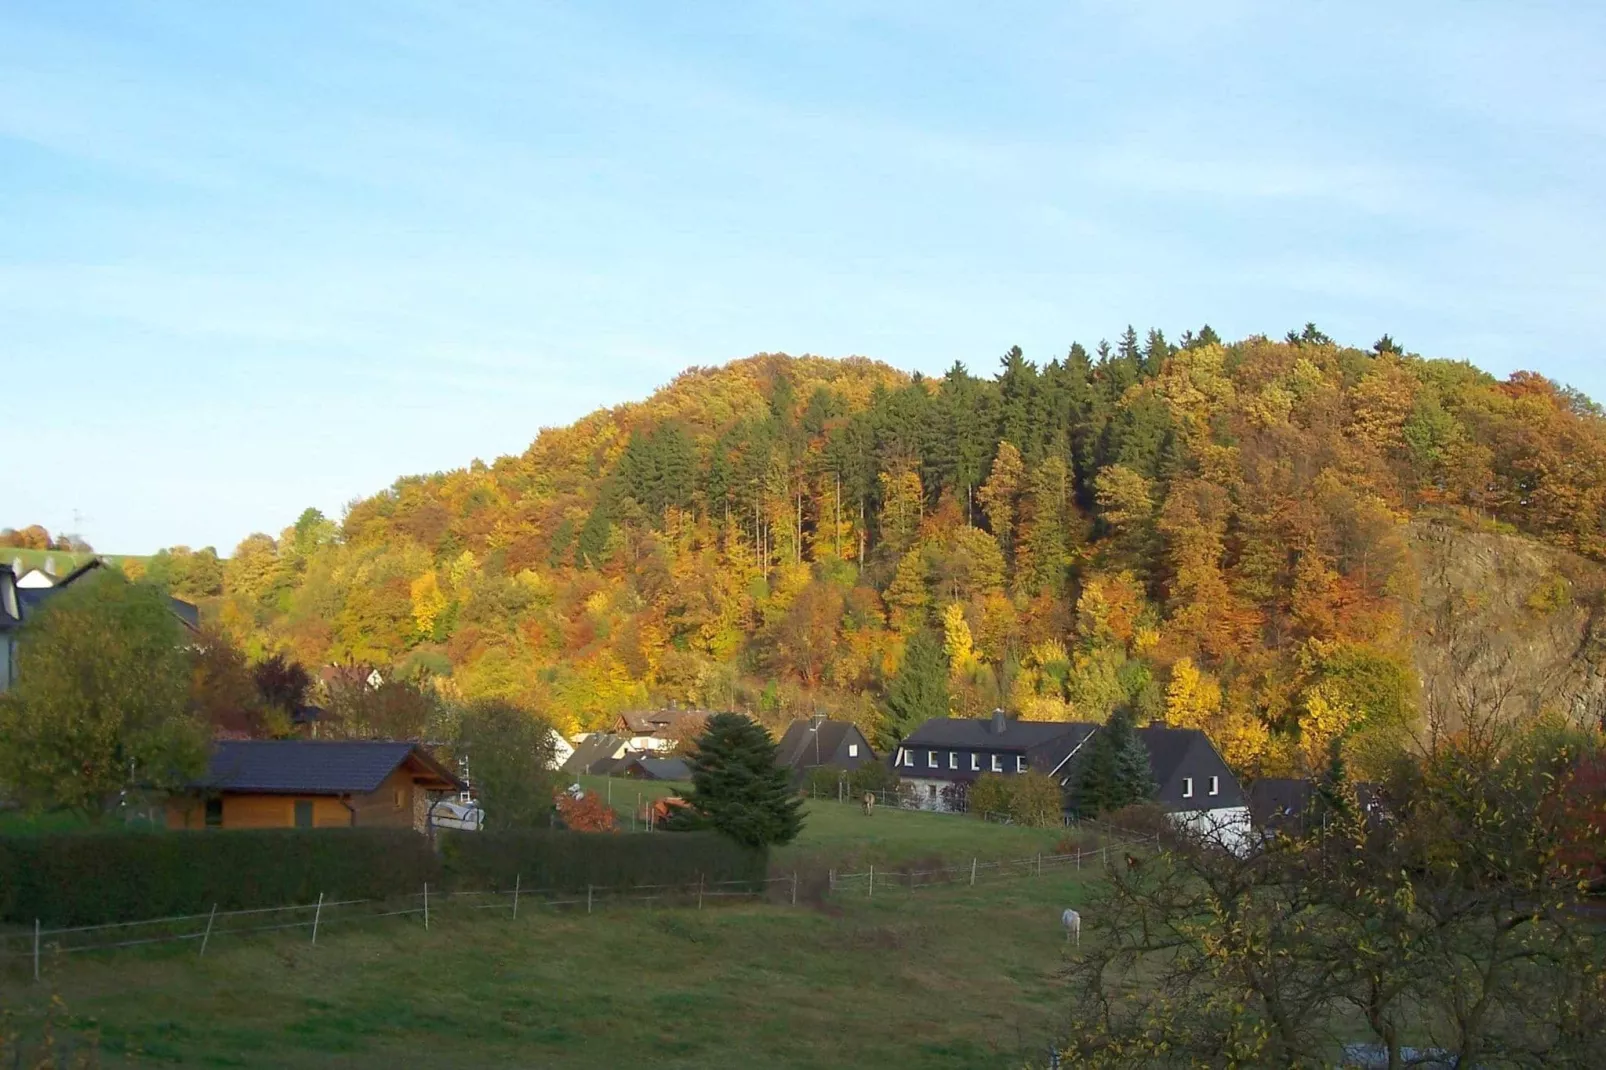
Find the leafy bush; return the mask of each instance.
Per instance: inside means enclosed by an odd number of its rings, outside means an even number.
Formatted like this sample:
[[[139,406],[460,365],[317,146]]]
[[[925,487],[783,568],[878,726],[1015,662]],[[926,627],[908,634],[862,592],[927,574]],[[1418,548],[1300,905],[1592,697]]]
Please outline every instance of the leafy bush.
[[[1009,812],[1017,824],[1035,827],[1053,827],[1061,824],[1063,808],[1061,787],[1053,777],[1034,771],[1012,777],[1008,787],[1010,791]]]
[[[866,792],[895,791],[899,785],[899,778],[891,768],[882,762],[877,761],[863,764],[849,774],[849,784],[854,792],[861,795]]]
[[[979,815],[1003,815],[1010,812],[1012,799],[1011,785],[1008,778],[1001,774],[984,773],[972,785],[969,792],[969,812]]]
[[[803,782],[803,791],[812,797],[836,797],[840,790],[851,796],[856,793],[851,789],[839,789],[841,782],[849,779],[845,771],[837,767],[819,766],[807,770]]]

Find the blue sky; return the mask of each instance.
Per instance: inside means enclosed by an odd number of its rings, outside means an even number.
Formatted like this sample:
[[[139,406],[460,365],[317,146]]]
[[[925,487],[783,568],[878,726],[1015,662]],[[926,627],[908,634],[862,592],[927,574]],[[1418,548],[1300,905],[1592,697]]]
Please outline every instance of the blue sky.
[[[1012,343],[1041,361],[1134,324],[1176,333],[1208,321],[1228,338],[1315,322],[1338,339],[1366,346],[1386,330],[1415,352],[1468,359],[1498,374],[1529,367],[1606,398],[1606,371],[1595,350],[1606,328],[1606,11],[1599,5],[1456,3],[887,3],[470,3],[465,0],[114,4],[0,0],[0,375],[13,392],[0,426],[0,523],[79,527],[100,550],[140,553],[175,543],[229,549],[252,530],[276,532],[310,504],[331,514],[398,477],[522,450],[540,428],[647,394],[683,368],[766,351],[860,354],[935,373],[957,359],[986,372]]]

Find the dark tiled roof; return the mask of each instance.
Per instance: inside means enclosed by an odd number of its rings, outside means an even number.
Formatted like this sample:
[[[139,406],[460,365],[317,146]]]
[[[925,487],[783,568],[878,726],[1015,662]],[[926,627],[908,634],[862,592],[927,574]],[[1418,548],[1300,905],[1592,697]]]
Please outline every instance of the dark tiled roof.
[[[613,733],[594,733],[576,745],[574,752],[562,766],[562,771],[571,775],[588,774],[603,775],[611,771],[615,763],[621,760],[614,758],[626,741]]]
[[[1263,778],[1250,785],[1248,796],[1252,819],[1259,825],[1276,824],[1301,815],[1308,806],[1314,787],[1310,780],[1291,778]]]
[[[1005,718],[1002,732],[993,731],[993,721],[989,719],[942,718],[929,720],[917,728],[903,743],[908,747],[961,747],[978,750],[1026,751],[1065,737],[1071,737],[1074,743],[1092,732],[1098,726],[1074,722],[1039,722]]]
[[[685,760],[678,758],[636,757],[627,763],[626,769],[632,766],[639,768],[648,779],[672,781],[689,781],[691,777],[691,769]]]
[[[459,791],[463,784],[417,745],[408,742],[295,740],[291,741],[226,741],[218,743],[211,757],[207,776],[194,786],[206,790],[276,794],[364,794],[377,790],[386,778],[412,756]]]
[[[1210,809],[1239,807],[1247,805],[1244,794],[1236,779],[1204,733],[1197,729],[1152,725],[1137,730],[1137,734],[1149,752],[1151,772],[1159,788],[1161,802],[1186,809],[1191,805],[1172,795],[1179,775],[1198,777],[1214,775],[1221,778],[1219,795],[1214,796],[1202,795],[1203,785],[1196,785],[1194,798],[1207,803]]]
[[[849,723],[826,720],[798,720],[790,724],[777,747],[777,764],[798,769],[807,768],[830,761],[853,728]]]
[[[92,558],[57,581],[52,587],[22,589],[18,591],[25,618],[40,607],[53,595],[88,575],[95,573],[107,566],[101,558]],[[170,609],[183,625],[192,631],[199,631],[200,624],[199,611],[196,606],[176,597],[169,597]]]

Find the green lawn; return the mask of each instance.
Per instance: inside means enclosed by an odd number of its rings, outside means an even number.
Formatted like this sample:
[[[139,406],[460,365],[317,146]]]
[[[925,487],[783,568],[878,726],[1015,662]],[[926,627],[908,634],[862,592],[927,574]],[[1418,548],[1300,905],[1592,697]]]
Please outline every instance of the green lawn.
[[[988,823],[967,815],[940,814],[880,807],[868,818],[857,804],[815,799],[805,801],[805,824],[798,841],[773,853],[773,865],[780,869],[804,867],[862,868],[871,864],[899,864],[940,860],[953,864],[979,859],[1020,858],[1053,851],[1068,836],[1065,829],[1038,829]],[[685,784],[584,776],[578,778],[583,787],[609,797],[625,829],[631,829],[631,816],[641,800],[687,791]]]
[[[415,918],[327,927],[314,949],[303,934],[229,938],[198,959],[193,947],[105,952],[46,964],[48,984],[30,984],[23,963],[8,963],[0,978],[0,1001],[35,1035],[48,991],[58,992],[78,1030],[98,1029],[108,1065],[275,1067],[685,1067],[1016,1067],[1045,1050],[1059,1000],[1054,975],[1068,951],[1057,922],[1064,905],[1080,903],[1088,890],[1077,873],[1052,871],[1043,877],[832,899],[798,907],[759,904],[557,913],[526,908],[518,919],[441,906],[427,934]]]

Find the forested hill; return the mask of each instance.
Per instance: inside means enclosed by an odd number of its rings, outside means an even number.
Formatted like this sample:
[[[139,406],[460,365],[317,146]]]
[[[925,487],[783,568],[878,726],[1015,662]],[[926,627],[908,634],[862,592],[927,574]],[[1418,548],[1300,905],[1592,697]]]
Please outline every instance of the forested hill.
[[[525,454],[397,484],[352,506],[339,525],[310,511],[278,537],[250,536],[222,566],[222,579],[190,580],[182,553],[151,562],[257,652],[283,648],[309,665],[365,661],[435,676],[451,694],[512,697],[572,728],[594,727],[619,708],[660,700],[746,708],[775,720],[814,708],[842,712],[878,729],[882,699],[906,652],[947,669],[953,709],[975,713],[1002,704],[1027,716],[1102,720],[1117,703],[1209,730],[1238,767],[1285,771],[1325,761],[1329,740],[1348,738],[1358,754],[1421,715],[1403,602],[1413,597],[1412,521],[1515,531],[1586,557],[1605,557],[1606,424],[1590,401],[1531,373],[1500,382],[1468,365],[1407,356],[1385,337],[1370,352],[1337,346],[1311,326],[1302,335],[1222,344],[1208,328],[1174,346],[1156,332],[1036,365],[1011,349],[987,378],[958,365],[934,380],[866,361],[763,355],[686,373],[648,399],[541,432]]]

